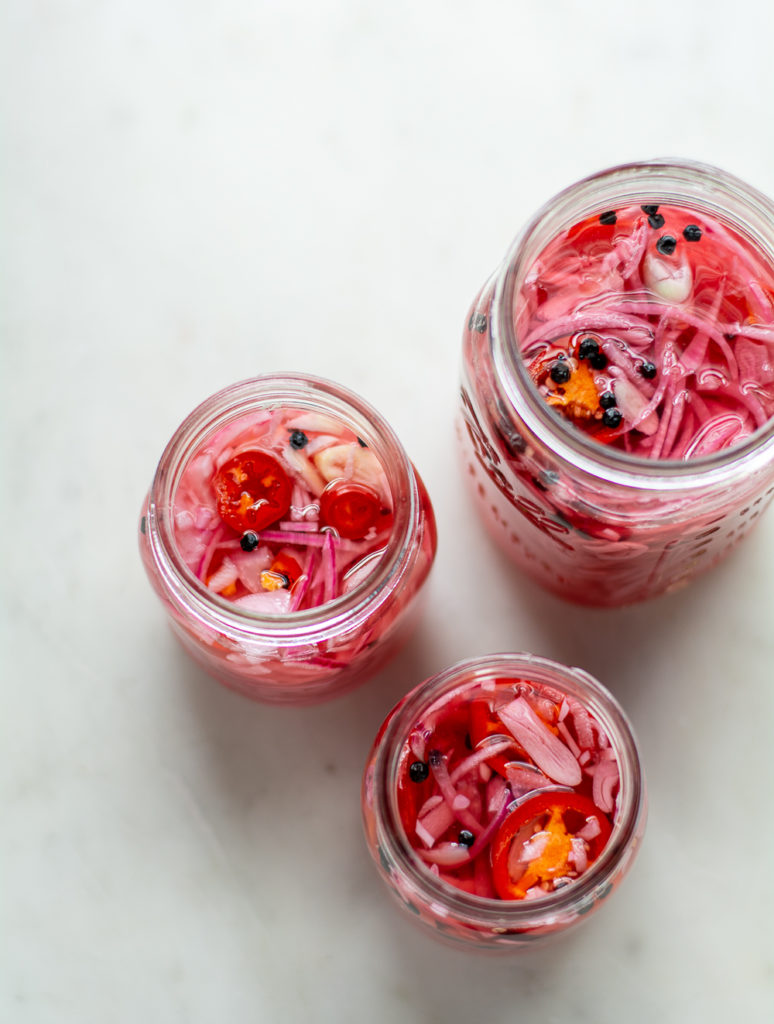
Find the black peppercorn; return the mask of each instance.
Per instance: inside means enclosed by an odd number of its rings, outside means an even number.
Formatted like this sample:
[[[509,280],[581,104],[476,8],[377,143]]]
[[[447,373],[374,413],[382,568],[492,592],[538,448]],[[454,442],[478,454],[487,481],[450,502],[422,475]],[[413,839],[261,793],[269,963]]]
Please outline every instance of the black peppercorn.
[[[565,384],[570,380],[571,374],[570,367],[563,361],[557,360],[552,365],[550,369],[550,376],[553,382],[559,384]]]
[[[589,358],[595,355],[599,352],[599,343],[592,337],[584,337],[579,344],[578,352],[579,358],[584,359]]]
[[[303,431],[296,429],[291,432],[289,442],[291,447],[298,450],[302,449],[307,445],[309,440],[307,436]]]
[[[678,241],[672,235],[663,235],[656,241],[656,248],[659,253],[663,255],[671,256],[674,252]]]
[[[657,368],[655,364],[649,361],[645,361],[640,365],[639,370],[640,374],[645,378],[650,380],[655,378],[657,372]]]
[[[702,236],[702,231],[696,224],[688,224],[683,230],[683,236],[687,242],[698,242]]]
[[[657,204],[646,204],[641,206],[641,209],[646,215],[651,216],[656,214],[659,208]]]
[[[251,531],[247,531],[240,539],[240,546],[244,552],[251,552],[258,546],[259,538],[255,532]]]
[[[362,439],[358,435],[356,439],[360,447],[364,448],[368,447],[367,446],[366,442]]]
[[[605,426],[613,429],[618,427],[622,420],[622,414],[617,408],[607,408],[603,414],[602,421]]]
[[[648,222],[651,228],[658,229],[663,228],[665,221],[664,217],[659,213],[649,215]]]
[[[600,405],[603,409],[611,408],[617,405],[615,394],[611,391],[607,391],[602,393],[599,399]]]
[[[599,216],[599,220],[601,224],[606,225],[614,225],[617,220],[617,216],[615,211],[608,211],[603,213]]]
[[[459,833],[458,838],[458,842],[462,845],[469,847],[475,842],[475,836],[469,829],[462,829]]]
[[[427,763],[420,761],[415,761],[409,765],[409,776],[412,781],[418,783],[423,781],[429,777],[429,768]]]
[[[600,351],[590,357],[589,362],[594,369],[601,370],[605,368],[608,364],[608,359],[604,352]]]

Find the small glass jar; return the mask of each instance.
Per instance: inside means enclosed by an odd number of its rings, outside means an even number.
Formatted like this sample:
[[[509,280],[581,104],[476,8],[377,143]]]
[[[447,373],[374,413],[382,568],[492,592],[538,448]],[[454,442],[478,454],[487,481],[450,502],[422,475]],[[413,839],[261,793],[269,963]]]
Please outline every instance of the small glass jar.
[[[549,201],[516,238],[503,263],[472,303],[464,333],[461,403],[458,431],[465,470],[483,523],[510,558],[535,581],[563,598],[586,604],[615,607],[674,591],[723,558],[750,529],[774,496],[774,420],[758,416],[758,428],[734,445],[694,457],[648,458],[599,443],[545,403],[520,352],[530,341],[515,304],[527,292],[539,256],[550,242],[585,222],[607,231],[622,207],[655,212],[659,204],[670,204],[736,235],[767,268],[774,268],[774,204],[749,186],[718,169],[688,162],[655,161],[618,167],[580,181]],[[772,393],[774,334],[771,297],[754,280],[751,289],[754,325],[743,324],[748,351],[767,352],[765,381],[746,380],[740,402],[759,387]],[[666,252],[697,254],[695,226],[668,240]],[[612,359],[621,343],[611,321],[595,334]],[[679,309],[682,295],[672,293],[661,309]],[[588,332],[581,316],[566,331]],[[656,212],[643,227],[662,225],[664,218]],[[675,389],[674,408],[686,397]],[[726,430],[734,417],[716,420]],[[655,231],[649,244],[664,232]]]
[[[564,932],[587,918],[612,892],[631,865],[639,847],[646,821],[645,787],[635,740],[625,714],[610,693],[586,673],[528,653],[492,655],[459,663],[416,687],[392,710],[379,731],[366,766],[361,797],[367,845],[381,876],[397,901],[418,923],[449,944],[487,951],[516,952]],[[590,795],[609,812],[604,844],[574,878],[560,876],[559,868],[545,869],[543,881],[515,899],[510,879],[502,880],[503,867],[513,855],[504,846],[536,807],[558,806],[594,809]],[[527,756],[513,751],[504,753],[503,722],[508,721],[507,707],[500,722],[486,710],[481,719],[481,695],[490,694],[493,708],[506,688],[511,696],[527,693],[516,704],[528,701],[553,723],[541,725],[527,708],[533,732],[548,729],[578,775],[582,763],[582,783],[542,762],[560,782],[548,780],[533,767],[503,759]],[[470,824],[463,815],[473,811],[484,822],[480,848],[475,833],[459,831],[457,842],[444,841],[441,833],[448,820],[438,821],[439,804],[452,820],[450,807],[459,808],[459,821],[451,823],[451,834]],[[437,865],[464,858],[466,844],[474,864],[456,869],[471,878],[450,883]],[[462,760],[483,774],[473,776],[486,796],[480,805]],[[442,801],[421,787],[435,784],[434,775],[445,789]],[[589,781],[594,772],[607,772],[615,761],[616,777],[598,775],[596,784]],[[582,731],[564,740],[577,725],[566,709],[581,717]],[[601,748],[591,753],[595,736]],[[502,775],[509,780],[504,797]],[[460,789],[449,793],[450,780]],[[540,760],[540,748],[529,749]],[[488,787],[500,785],[500,795]]]
[[[220,682],[250,697],[273,703],[310,704],[342,693],[366,681],[394,655],[408,636],[416,617],[418,596],[432,566],[436,548],[435,520],[427,492],[395,433],[378,412],[351,391],[326,380],[299,374],[267,375],[235,384],[207,399],[186,418],[165,448],[140,517],[140,549],[146,572],[168,615],[173,632],[191,656]],[[219,594],[184,559],[176,531],[180,522],[176,499],[188,468],[214,445],[213,460],[223,462],[221,438],[230,438],[244,424],[289,408],[344,428],[378,459],[391,497],[391,527],[381,556],[357,571],[345,592],[314,606],[272,615],[261,610],[263,596],[237,603]],[[342,540],[333,528],[317,535],[324,553]],[[308,511],[291,509],[299,530],[311,528],[303,520]],[[246,548],[235,532],[229,544],[239,558]],[[269,533],[258,531],[249,539],[253,545]],[[293,529],[293,522],[278,525]]]

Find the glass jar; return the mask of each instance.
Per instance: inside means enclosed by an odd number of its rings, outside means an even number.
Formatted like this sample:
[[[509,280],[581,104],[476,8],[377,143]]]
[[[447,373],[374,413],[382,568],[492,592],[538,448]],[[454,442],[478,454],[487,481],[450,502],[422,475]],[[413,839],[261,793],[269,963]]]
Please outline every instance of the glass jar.
[[[364,682],[383,666],[405,641],[417,612],[417,599],[435,558],[436,532],[433,510],[423,484],[390,425],[365,401],[337,384],[302,374],[267,375],[235,384],[207,399],[186,418],[165,447],[140,518],[140,549],[146,572],[168,615],[173,632],[191,656],[220,682],[250,697],[275,703],[311,703],[337,695]],[[209,456],[216,467],[235,451],[257,447],[247,442],[241,426],[290,409],[324,429],[328,423],[350,432],[356,450],[373,453],[381,466],[392,506],[383,551],[371,563],[366,559],[337,596],[295,611],[288,598],[282,614],[264,612],[264,601],[273,595],[262,592],[238,603],[214,591],[212,578],[206,581],[183,554],[180,530],[201,513],[180,507],[191,467]],[[243,534],[249,544],[207,509],[200,514],[232,537],[208,548],[234,548],[234,561],[265,538],[281,536],[276,527]],[[321,497],[304,509],[292,507],[278,529],[289,528],[290,542],[304,540],[300,531],[313,528],[304,518],[319,513]],[[337,529],[327,526],[312,538],[335,569],[339,544],[354,543],[338,536]],[[301,431],[290,432],[288,457],[305,453],[289,449],[309,441]],[[290,578],[279,576],[281,585],[288,586]],[[205,493],[204,504],[216,505]]]
[[[458,430],[464,466],[480,514],[489,531],[514,562],[535,581],[560,596],[584,604],[619,606],[674,591],[723,558],[750,529],[774,496],[774,420],[759,415],[758,428],[730,447],[687,458],[648,458],[599,442],[549,406],[539,391],[520,350],[529,344],[527,319],[519,316],[517,305],[535,280],[536,261],[548,244],[584,221],[602,232],[622,207],[655,212],[659,204],[671,204],[695,219],[718,225],[724,239],[733,232],[769,271],[774,273],[774,204],[755,190],[718,169],[688,162],[657,161],[613,168],[578,182],[547,203],[517,237],[503,263],[472,303],[464,333],[461,402]],[[754,279],[750,285],[752,313],[738,330],[764,367],[765,379],[742,382],[740,400],[759,402],[749,394],[763,388],[770,401],[774,376],[774,318],[771,299]],[[632,328],[581,317],[567,319],[566,331],[582,335],[591,328],[611,359],[621,350],[622,331]],[[698,253],[691,243],[702,234],[693,227],[667,241],[669,252]],[[671,293],[658,307],[679,320],[682,295]],[[641,228],[663,225],[664,217],[652,212]],[[671,408],[675,410],[685,397],[675,383]],[[664,362],[664,373],[680,374],[689,370]],[[716,422],[727,428],[733,417],[718,416]],[[638,364],[643,377],[656,368]],[[647,246],[662,236],[656,231]]]
[[[418,686],[399,702],[382,725],[370,754],[364,775],[362,805],[367,845],[379,872],[398,902],[421,925],[452,945],[502,952],[519,951],[567,930],[587,918],[610,894],[633,863],[647,821],[645,787],[635,740],[625,714],[610,693],[588,674],[530,654],[497,654],[459,663]],[[537,807],[571,807],[576,800],[588,825],[588,807],[604,819],[604,844],[592,853],[589,843],[586,868],[579,866],[574,878],[544,864],[541,883],[514,896],[513,884],[502,872],[514,854],[507,846]],[[535,725],[536,713],[526,709],[534,730],[547,730],[578,776],[564,775],[522,736],[534,763],[521,764],[526,755],[500,735],[510,715],[502,703],[504,690],[529,702],[546,721]],[[437,865],[462,860],[454,883]],[[455,831],[463,827],[478,828],[464,816],[469,812],[479,815],[482,833]],[[481,696],[501,712],[481,711]],[[458,819],[444,832],[454,813],[448,808],[457,808]],[[538,760],[553,779],[534,769]],[[486,795],[477,806],[476,786]],[[471,866],[464,863],[466,848],[473,859]],[[438,808],[449,817],[438,822]],[[442,800],[431,792],[441,786]]]

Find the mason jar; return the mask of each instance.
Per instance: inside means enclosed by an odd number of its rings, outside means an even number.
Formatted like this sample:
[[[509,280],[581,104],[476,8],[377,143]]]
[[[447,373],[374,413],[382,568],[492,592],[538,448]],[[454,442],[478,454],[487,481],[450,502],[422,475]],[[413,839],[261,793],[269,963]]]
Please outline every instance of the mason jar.
[[[646,823],[645,785],[636,743],[626,716],[612,695],[586,672],[526,653],[505,653],[464,661],[421,683],[397,704],[380,729],[367,762],[362,789],[362,807],[367,847],[392,896],[414,921],[448,944],[485,951],[516,952],[563,933],[589,918],[611,894],[630,867],[639,848]]]
[[[503,262],[472,303],[464,331],[459,434],[463,469],[485,527],[519,568],[554,594],[586,605],[619,606],[674,591],[722,559],[751,529],[774,496],[774,204],[750,186],[717,168],[681,161],[657,161],[616,167],[580,181],[549,201],[517,236]]]
[[[417,618],[419,596],[434,559],[437,541],[434,515],[425,487],[392,428],[376,410],[352,392],[333,382],[302,374],[271,374],[238,383],[205,400],[180,425],[161,456],[139,522],[140,551],[148,577],[163,605],[173,631],[188,653],[217,680],[249,697],[274,703],[310,703],[337,695],[368,680],[399,649]]]

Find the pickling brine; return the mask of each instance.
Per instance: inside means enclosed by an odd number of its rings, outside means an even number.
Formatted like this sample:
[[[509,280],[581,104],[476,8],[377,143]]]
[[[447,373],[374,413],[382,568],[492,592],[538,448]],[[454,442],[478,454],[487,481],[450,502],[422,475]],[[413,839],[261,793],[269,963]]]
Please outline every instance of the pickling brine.
[[[281,408],[260,410],[220,430],[197,451],[182,474],[173,505],[175,542],[187,566],[211,591],[241,607],[270,615],[317,607],[350,591],[372,573],[387,550],[392,528],[392,499],[387,477],[376,454],[340,420],[306,409]]]
[[[272,702],[307,703],[333,696],[367,680],[399,649],[414,623],[418,597],[434,559],[436,540],[434,514],[423,484],[389,425],[362,399],[330,382],[302,375],[274,375],[236,384],[206,401],[183,422],[162,456],[141,519],[141,551],[148,575],[166,609],[172,629],[191,655],[221,682],[249,696]]]
[[[579,183],[548,203],[516,241],[503,266],[473,303],[464,337],[462,402],[459,431],[466,471],[485,524],[514,561],[536,581],[564,597],[584,603],[617,606],[674,590],[722,558],[748,531],[774,495],[774,207],[769,200],[719,170],[695,165],[656,162],[613,169]]]
[[[627,723],[611,696],[586,674],[528,655],[500,655],[460,664],[414,690],[393,712],[377,738],[364,779],[364,812],[369,848],[395,895],[436,931],[453,939],[509,948],[570,927],[605,897],[630,863],[644,826],[644,794],[634,743]]]
[[[538,255],[514,301],[514,322],[523,360],[542,397],[553,410],[598,443],[647,459],[692,459],[734,446],[768,423],[774,411],[774,263],[710,213],[654,203],[611,210],[586,218],[560,234]]]

